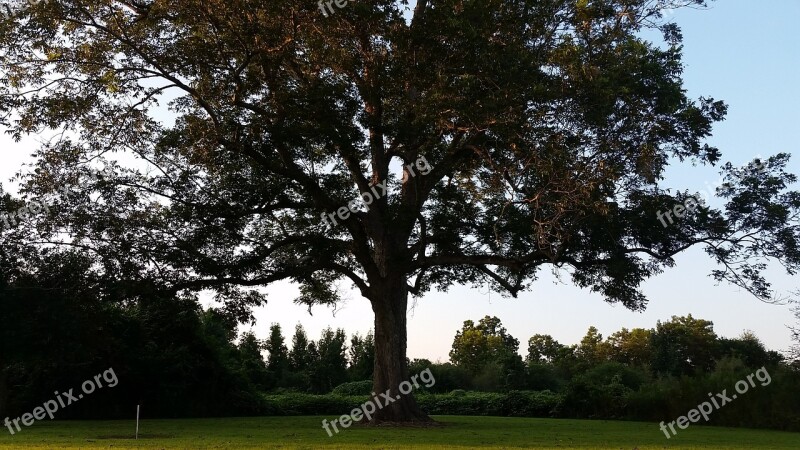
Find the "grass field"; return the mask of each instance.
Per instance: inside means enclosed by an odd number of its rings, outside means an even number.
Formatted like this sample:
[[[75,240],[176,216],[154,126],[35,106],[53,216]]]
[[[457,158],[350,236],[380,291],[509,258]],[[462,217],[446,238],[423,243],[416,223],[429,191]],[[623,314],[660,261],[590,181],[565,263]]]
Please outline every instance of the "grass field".
[[[134,425],[133,421],[109,421],[41,422],[13,436],[4,428],[0,438],[0,449],[91,449],[102,448],[125,449],[256,449],[442,449],[470,448],[493,449],[518,448],[573,449],[800,449],[800,433],[693,426],[668,440],[654,423],[514,418],[442,416],[435,418],[445,426],[438,428],[372,428],[353,426],[330,438],[321,426],[322,417],[277,417],[187,420],[145,420],[141,424],[139,441],[133,440]]]

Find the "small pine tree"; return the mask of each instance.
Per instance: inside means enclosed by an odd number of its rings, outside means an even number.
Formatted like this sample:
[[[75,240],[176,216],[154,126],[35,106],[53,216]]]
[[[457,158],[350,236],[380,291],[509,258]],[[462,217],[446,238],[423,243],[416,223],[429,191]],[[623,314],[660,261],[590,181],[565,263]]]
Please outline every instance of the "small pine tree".
[[[313,359],[309,349],[310,343],[306,333],[302,325],[298,324],[295,329],[295,333],[292,339],[292,348],[289,354],[290,367],[291,367],[293,371],[300,372],[307,371]]]
[[[289,357],[288,350],[285,344],[285,339],[282,334],[282,330],[280,324],[272,324],[270,328],[270,336],[266,342],[265,347],[269,354],[268,365],[269,370],[274,373],[277,377],[281,377],[288,368],[289,366]]]
[[[359,334],[353,335],[349,351],[350,357],[349,377],[351,381],[371,380],[373,375],[375,358],[374,339],[373,333],[371,329],[363,339]]]

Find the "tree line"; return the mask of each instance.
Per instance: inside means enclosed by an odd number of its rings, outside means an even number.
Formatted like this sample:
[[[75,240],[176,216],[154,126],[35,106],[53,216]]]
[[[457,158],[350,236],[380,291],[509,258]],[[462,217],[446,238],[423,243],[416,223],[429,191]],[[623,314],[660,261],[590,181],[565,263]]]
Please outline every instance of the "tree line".
[[[135,301],[119,301],[101,278],[92,277],[92,260],[81,253],[52,249],[37,249],[21,245],[0,248],[0,415],[11,415],[49,398],[54,390],[73,388],[89,374],[113,367],[120,384],[59,413],[61,417],[128,417],[138,403],[149,417],[179,417],[259,414],[271,413],[264,395],[317,394],[368,395],[375,365],[374,334],[348,336],[343,329],[324,329],[316,341],[298,324],[289,338],[280,324],[272,324],[268,338],[260,341],[252,332],[238,333],[239,324],[249,320],[242,312],[225,304],[203,310],[196,297],[139,295]],[[776,417],[799,417],[785,402],[798,396],[800,365],[795,357],[768,350],[751,332],[735,338],[718,337],[709,321],[692,317],[674,317],[649,329],[623,329],[604,337],[592,326],[578,344],[561,344],[550,335],[532,334],[523,358],[519,340],[509,334],[498,318],[487,316],[476,322],[467,320],[455,334],[448,362],[434,362],[420,358],[408,361],[412,374],[430,368],[437,382],[427,391],[435,396],[467,391],[507,393],[535,392],[547,399],[545,413],[558,416],[659,419],[664,412],[683,407],[669,400],[695,390],[719,391],[740,372],[767,366],[776,381],[765,391],[767,407],[776,409]],[[454,408],[452,412],[492,413],[494,406],[478,402],[469,409]],[[298,400],[290,395],[285,402]]]

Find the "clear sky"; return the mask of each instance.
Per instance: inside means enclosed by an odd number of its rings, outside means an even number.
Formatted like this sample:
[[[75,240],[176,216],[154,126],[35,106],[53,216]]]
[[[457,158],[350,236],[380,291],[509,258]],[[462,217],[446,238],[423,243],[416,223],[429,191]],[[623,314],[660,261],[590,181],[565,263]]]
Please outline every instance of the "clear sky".
[[[791,344],[788,326],[794,322],[788,306],[766,305],[730,285],[717,285],[708,275],[714,267],[702,251],[692,251],[677,257],[677,267],[647,282],[644,289],[651,302],[644,313],[630,312],[623,307],[605,303],[600,296],[570,286],[568,277],[561,281],[547,275],[517,299],[507,299],[485,289],[454,288],[447,292],[432,292],[419,299],[409,313],[409,357],[446,361],[454,334],[465,319],[477,320],[485,315],[497,315],[511,334],[521,341],[521,352],[525,354],[527,338],[536,333],[549,334],[564,344],[577,343],[592,324],[605,336],[624,327],[654,327],[657,321],[688,314],[713,321],[718,334],[731,337],[751,329],[771,349],[784,350]],[[797,21],[800,16],[800,0],[771,0],[765,3],[746,0],[719,0],[707,10],[680,10],[670,15],[683,29],[685,49],[685,83],[691,97],[709,96],[726,101],[730,107],[727,121],[717,125],[710,143],[722,149],[723,160],[743,164],[760,155],[765,156],[780,152],[794,153],[800,143],[800,84],[800,38],[797,34]],[[291,303],[297,291],[293,286],[282,284],[268,288],[269,304],[257,311],[256,335],[267,337],[270,322],[282,323],[288,339],[296,323],[301,322],[314,340],[327,325],[363,334],[372,327],[372,313],[369,303],[353,291],[337,312],[318,306],[310,317],[307,309]],[[682,165],[668,171],[667,185],[695,191],[707,190],[719,177],[717,169]],[[6,182],[29,158],[32,148],[28,143],[15,144],[6,137],[0,137],[2,147],[0,173],[4,189],[15,192],[15,187]],[[798,289],[798,281],[776,270],[771,279],[781,292]],[[800,173],[800,159],[791,162],[791,172]],[[350,287],[343,281],[342,290]]]

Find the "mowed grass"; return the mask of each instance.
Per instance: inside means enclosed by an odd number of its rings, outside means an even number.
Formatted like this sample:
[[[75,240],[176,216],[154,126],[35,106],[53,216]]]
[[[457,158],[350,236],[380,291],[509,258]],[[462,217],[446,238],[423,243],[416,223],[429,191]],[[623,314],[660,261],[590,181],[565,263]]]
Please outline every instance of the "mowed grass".
[[[330,438],[321,426],[322,417],[277,417],[165,420],[145,420],[140,423],[140,440],[133,440],[134,421],[43,421],[12,436],[5,427],[0,437],[0,449],[89,449],[102,448],[125,449],[350,449],[458,449],[469,448],[492,449],[520,448],[561,449],[800,449],[800,433],[694,426],[667,440],[656,424],[632,422],[483,417],[439,416],[435,419],[444,425],[436,428],[402,428],[353,426]]]

